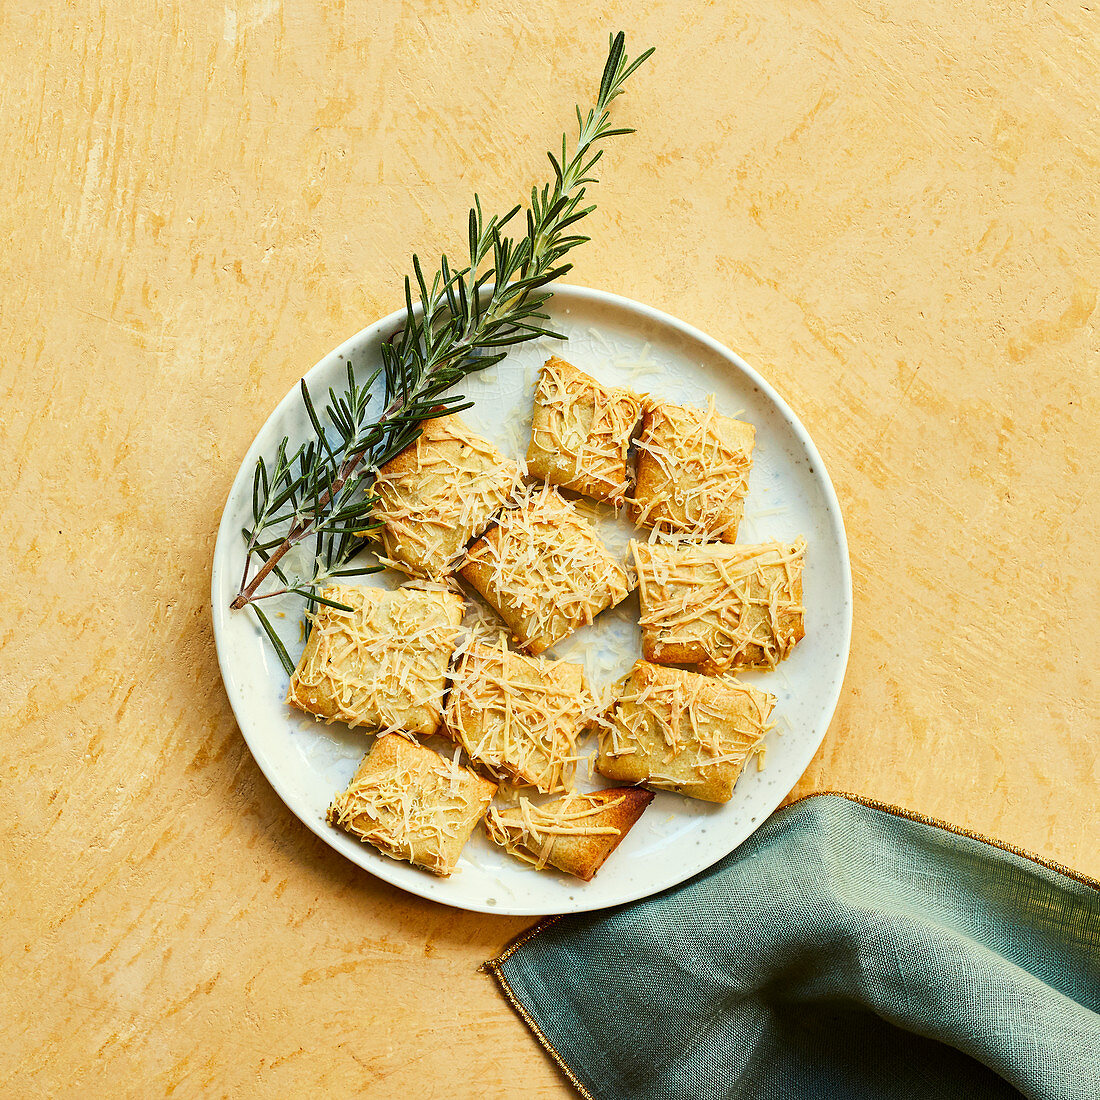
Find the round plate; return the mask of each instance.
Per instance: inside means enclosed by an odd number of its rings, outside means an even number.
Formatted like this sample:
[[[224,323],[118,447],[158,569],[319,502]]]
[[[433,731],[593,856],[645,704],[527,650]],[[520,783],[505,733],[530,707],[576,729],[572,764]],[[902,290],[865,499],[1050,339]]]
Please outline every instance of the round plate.
[[[545,914],[596,909],[645,897],[691,877],[733,850],[764,821],[798,780],[824,737],[841,689],[851,633],[851,580],[846,540],[838,502],[817,450],[797,418],[771,387],[737,355],[682,321],[622,297],[581,287],[558,286],[549,307],[553,326],[567,341],[542,340],[518,347],[502,363],[460,384],[475,406],[461,415],[471,427],[512,457],[526,454],[536,373],[550,353],[558,354],[597,378],[683,404],[701,405],[714,393],[718,412],[748,420],[757,428],[754,462],[739,542],[806,536],[804,583],[806,637],[776,671],[744,676],[776,695],[775,730],[768,736],[764,768],[748,764],[729,803],[720,806],[661,792],[590,884],[552,871],[538,872],[496,848],[476,829],[453,876],[442,879],[381,854],[325,824],[324,813],[335,792],[345,787],[372,738],[363,730],[318,723],[284,704],[288,678],[251,613],[229,610],[243,569],[241,527],[251,521],[251,485],[257,456],[272,454],[281,438],[304,439],[309,427],[296,386],[276,408],[249,450],[231,489],[217,537],[212,578],[213,623],[222,677],[238,723],[260,768],[282,799],[307,827],[362,868],[412,893],[461,908],[509,914]],[[637,597],[633,597],[554,647],[547,656],[584,662],[594,688],[623,674],[641,654]],[[366,376],[378,360],[379,343],[401,325],[402,310],[368,327],[321,360],[305,377],[317,399],[332,386],[342,389],[348,359]],[[637,532],[628,521],[591,502],[579,501],[613,551],[625,558],[627,540]],[[264,604],[294,659],[300,654],[300,601]],[[401,580],[380,573],[364,580],[392,587]],[[578,770],[582,786],[594,786],[583,763]]]

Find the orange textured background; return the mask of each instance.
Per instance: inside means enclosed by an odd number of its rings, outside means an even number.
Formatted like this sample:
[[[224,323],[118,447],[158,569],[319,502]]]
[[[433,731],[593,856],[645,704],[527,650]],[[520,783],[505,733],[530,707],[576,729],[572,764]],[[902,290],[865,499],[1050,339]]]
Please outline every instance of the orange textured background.
[[[567,1096],[567,1087],[477,967],[528,922],[456,912],[400,894],[333,854],[285,809],[252,763],[221,689],[207,605],[210,560],[221,506],[246,447],[276,401],[327,350],[398,303],[409,254],[461,248],[472,190],[492,209],[510,206],[546,169],[543,153],[592,90],[612,28],[659,50],[618,103],[618,120],[639,130],[610,151],[572,281],[629,295],[685,318],[739,351],[784,393],[819,444],[844,506],[852,551],[857,613],[848,680],[829,736],[795,793],[839,788],[920,810],[1097,874],[1098,363],[1096,190],[1100,16],[1078,5],[980,2],[649,4],[302,2],[82,4],[10,0],[0,8],[0,145],[4,521],[0,934],[0,1093],[15,1096]]]

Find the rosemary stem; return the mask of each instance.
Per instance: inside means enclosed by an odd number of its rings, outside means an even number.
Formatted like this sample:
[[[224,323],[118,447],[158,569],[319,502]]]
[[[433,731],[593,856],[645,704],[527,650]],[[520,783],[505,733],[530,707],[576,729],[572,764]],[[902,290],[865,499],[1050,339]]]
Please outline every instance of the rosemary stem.
[[[547,285],[571,267],[560,262],[565,252],[588,239],[568,228],[593,210],[580,205],[602,151],[591,154],[593,145],[631,130],[608,127],[609,108],[627,79],[654,51],[648,49],[632,62],[625,57],[625,36],[620,32],[612,36],[596,103],[584,116],[578,107],[576,144],[570,156],[563,136],[560,157],[548,153],[556,177],[540,189],[532,189],[526,232],[514,241],[503,230],[520,208],[486,219],[476,194],[469,218],[469,263],[459,270],[442,257],[439,271],[428,280],[415,254],[413,265],[420,302],[414,305],[413,279],[405,279],[405,324],[381,346],[381,362],[364,386],[357,382],[351,363],[347,363],[348,389],[341,395],[331,389],[326,413],[337,433],[330,435],[303,379],[302,396],[314,433],[290,456],[284,439],[271,466],[259,457],[253,484],[253,525],[245,530],[245,565],[239,589],[230,606],[237,610],[252,605],[285,666],[288,658],[255,601],[290,592],[305,596],[311,608],[323,579],[335,575],[360,549],[376,500],[355,475],[365,461],[375,471],[416,439],[423,420],[468,407],[461,397],[445,397],[458,380],[505,357],[503,348],[542,336],[555,336],[542,309],[550,296]],[[312,578],[289,581],[278,566],[291,549],[311,535],[316,537]],[[382,375],[385,410],[371,421],[367,411],[372,383]],[[285,586],[262,594],[257,590],[274,571]],[[280,541],[267,532],[288,522],[290,527]],[[254,577],[249,575],[254,555],[263,559]]]

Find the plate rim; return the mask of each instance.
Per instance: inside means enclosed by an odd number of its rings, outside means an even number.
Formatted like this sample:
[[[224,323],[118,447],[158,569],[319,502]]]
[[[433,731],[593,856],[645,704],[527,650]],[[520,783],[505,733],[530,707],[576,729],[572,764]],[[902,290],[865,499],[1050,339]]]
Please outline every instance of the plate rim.
[[[343,859],[398,889],[431,902],[467,911],[504,916],[546,916],[544,908],[444,900],[399,879],[409,866],[395,861],[392,869],[384,863],[368,866],[334,844],[323,821],[311,813],[298,812],[297,798],[282,782],[279,771],[261,745],[253,743],[232,693],[228,645],[222,640],[227,609],[220,606],[218,591],[224,570],[221,551],[237,533],[232,527],[231,504],[245,480],[250,484],[260,441],[288,405],[299,399],[299,382],[295,382],[255,432],[226,495],[211,561],[210,603],[214,640],[222,684],[238,729],[260,771],[288,810],[308,829]],[[820,736],[806,746],[799,763],[796,786],[826,737],[843,690],[850,658],[854,605],[850,555],[841,506],[827,468],[811,436],[788,403],[768,380],[733,350],[695,326],[653,306],[616,293],[575,284],[555,284],[551,307],[558,298],[600,304],[632,312],[700,343],[738,369],[765,396],[790,427],[813,464],[813,477],[820,483],[842,566],[843,639],[841,673],[825,709]],[[705,871],[735,851],[773,815],[789,793],[788,789],[736,844],[702,865],[654,885],[643,885],[609,901],[581,902],[566,912],[591,912],[635,902],[672,888]],[[399,323],[407,311],[402,306],[356,332],[326,353],[301,378],[306,378],[333,357],[346,355],[344,348],[369,342],[378,332]]]

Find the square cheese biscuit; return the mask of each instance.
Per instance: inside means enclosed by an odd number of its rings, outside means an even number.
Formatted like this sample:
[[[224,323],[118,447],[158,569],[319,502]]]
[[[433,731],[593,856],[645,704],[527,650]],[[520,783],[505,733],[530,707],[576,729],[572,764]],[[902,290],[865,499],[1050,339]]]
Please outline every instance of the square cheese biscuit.
[[[453,872],[463,847],[490,804],[497,785],[398,734],[380,736],[364,758],[346,790],[336,795],[327,813],[328,823],[373,846],[386,854],[407,861],[443,877]]]
[[[331,586],[321,594],[353,608],[351,613],[319,604],[304,653],[290,681],[287,702],[326,721],[341,720],[349,724],[428,735],[434,733],[441,723],[447,669],[457,641],[457,629],[463,617],[463,598],[452,592],[408,586],[391,591],[365,586]]]
[[[526,657],[499,646],[472,643],[454,668],[445,714],[445,733],[461,745],[471,759],[493,771],[546,793],[564,790],[574,771],[576,739],[587,724],[594,704],[581,665]]]
[[[641,399],[629,390],[607,387],[562,359],[553,357],[547,360],[541,371],[534,400],[532,435],[526,458],[529,472],[549,482],[597,499],[622,505],[628,485],[627,459],[633,433],[641,415]]]
[[[633,518],[638,525],[732,543],[736,540],[751,468],[755,434],[754,426],[715,412],[712,397],[705,410],[648,400],[644,409],[642,430],[637,444],[636,479],[633,501]]]
[[[638,575],[644,657],[657,663],[693,665],[709,675],[737,668],[772,669],[805,637],[802,581],[805,541],[801,537],[791,543],[774,542],[750,546],[721,544],[691,545],[631,544]]]
[[[589,793],[573,792],[562,798],[537,807],[522,797],[517,807],[500,810],[492,806],[484,823],[489,837],[512,854],[541,869],[548,864],[589,882],[633,826],[654,797],[651,792],[633,787],[607,789]]]
[[[621,602],[631,591],[630,576],[607,552],[593,527],[553,488],[545,486],[517,496],[516,506],[507,508],[498,518],[497,524],[471,546],[458,574],[487,600],[512,630],[514,641],[536,656],[604,610]]]
[[[455,558],[461,554],[470,540],[483,532],[521,480],[519,468],[485,440],[473,434],[456,414],[424,421],[419,439],[379,469],[373,490],[379,500],[371,516],[382,523],[380,538],[385,555],[413,574],[439,579],[451,572]]]
[[[602,731],[597,770],[608,779],[672,791],[709,802],[728,802],[745,761],[758,749],[767,728],[775,698],[748,685],[708,677],[638,661],[632,669]]]

